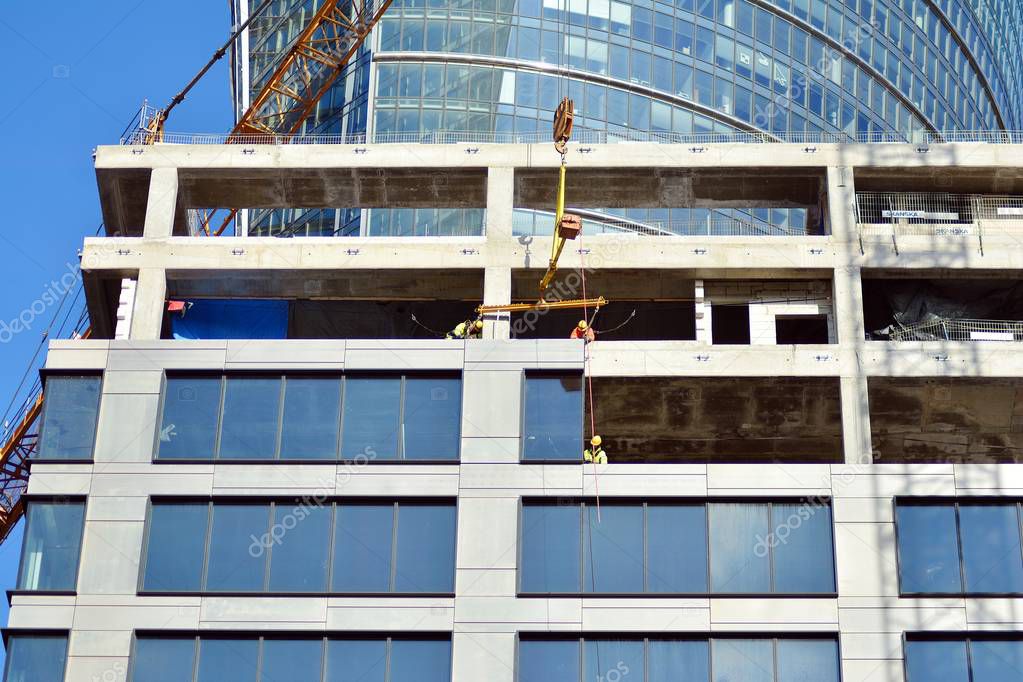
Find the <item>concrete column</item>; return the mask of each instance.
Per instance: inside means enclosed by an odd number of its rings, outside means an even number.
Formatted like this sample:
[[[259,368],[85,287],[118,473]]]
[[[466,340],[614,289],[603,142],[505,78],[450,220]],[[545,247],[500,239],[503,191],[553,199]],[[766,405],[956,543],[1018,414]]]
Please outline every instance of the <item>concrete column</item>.
[[[712,344],[711,333],[711,305],[705,300],[705,291],[704,280],[698,279],[694,280],[695,318],[696,331],[695,336],[696,342],[707,344]]]
[[[868,463],[872,461],[872,450],[867,379],[862,364],[865,336],[863,313],[861,269],[857,261],[858,251],[858,228],[855,217],[855,188],[852,167],[828,167],[827,174],[828,210],[833,240],[839,264],[833,274],[833,307],[841,367],[840,387],[843,427],[844,456],[847,464]]]
[[[512,233],[514,198],[514,168],[506,167],[490,167],[488,171],[486,217],[486,234],[488,238],[501,239],[512,239]]]
[[[160,338],[166,298],[166,270],[158,268],[144,268],[139,271],[135,294],[135,303],[132,315],[131,330],[131,340],[156,340]]]
[[[484,305],[498,305],[511,303],[512,284],[510,267],[487,267],[484,272],[484,290],[483,301]],[[484,316],[484,324],[483,337],[487,339],[510,339],[510,313],[505,312]]]
[[[770,305],[764,302],[750,301],[749,310],[750,345],[776,345],[777,341],[775,317]]]
[[[157,168],[152,171],[149,189],[143,235],[147,238],[163,238],[170,237],[173,233],[178,191],[178,173],[176,168]]]

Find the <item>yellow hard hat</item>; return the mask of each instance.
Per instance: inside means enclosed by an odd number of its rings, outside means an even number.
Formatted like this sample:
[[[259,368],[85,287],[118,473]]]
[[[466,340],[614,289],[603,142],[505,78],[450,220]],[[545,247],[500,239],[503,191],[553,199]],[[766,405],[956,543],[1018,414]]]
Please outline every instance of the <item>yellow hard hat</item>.
[[[577,326],[580,330],[584,330],[587,329],[588,325],[586,321],[584,320],[580,320]]]
[[[591,439],[591,445],[594,447],[598,447],[602,444],[602,440],[601,436],[597,435],[594,435]]]
[[[483,321],[481,320],[476,320],[474,323],[474,327],[477,329],[482,329],[483,327]]]

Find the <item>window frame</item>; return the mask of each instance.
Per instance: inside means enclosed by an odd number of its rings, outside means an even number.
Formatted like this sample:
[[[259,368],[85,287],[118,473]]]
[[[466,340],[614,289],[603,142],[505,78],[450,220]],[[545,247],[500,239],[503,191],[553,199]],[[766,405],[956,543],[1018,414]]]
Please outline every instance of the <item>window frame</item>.
[[[38,371],[42,382],[43,396],[44,401],[39,416],[40,427],[38,440],[41,445],[45,436],[47,409],[45,400],[46,390],[46,385],[52,378],[71,377],[99,377],[98,395],[93,426],[92,442],[89,457],[85,458],[62,458],[33,456],[30,461],[40,463],[78,464],[85,463],[92,464],[95,460],[96,444],[99,433],[100,414],[102,409],[105,374],[103,369],[53,369],[43,368]]]
[[[65,641],[65,651],[63,671],[66,679],[70,654],[70,630],[49,628],[49,629],[6,628],[2,630],[4,648],[7,653],[3,666],[0,670],[0,680],[6,680],[9,671],[11,658],[9,654],[10,637],[45,637],[50,638],[63,637]]]
[[[76,596],[82,567],[82,555],[84,547],[84,539],[87,516],[88,497],[84,495],[70,495],[72,496],[27,494],[21,496],[24,505],[26,520],[26,531],[28,531],[28,507],[33,503],[82,503],[82,525],[79,532],[77,564],[75,570],[74,588],[61,590],[36,590],[24,589],[16,587],[7,591],[8,597],[16,595],[61,596]],[[21,583],[25,554],[28,545],[26,532],[19,553],[19,561],[15,581],[16,586]]]
[[[449,669],[453,670],[453,638],[451,632],[439,631],[378,631],[366,630],[314,632],[302,631],[234,630],[229,631],[219,630],[206,631],[137,629],[132,632],[128,665],[125,678],[128,682],[143,682],[134,680],[137,658],[138,639],[179,640],[191,640],[195,648],[192,679],[196,680],[198,673],[200,645],[202,640],[254,640],[258,642],[257,675],[262,674],[262,646],[264,641],[320,641],[322,645],[321,662],[325,669],[330,641],[362,641],[385,642],[387,649],[386,662],[390,663],[393,641],[439,641],[449,643]],[[321,680],[326,680],[321,669]],[[21,634],[15,630],[12,634]]]
[[[587,389],[585,373],[581,369],[577,371],[551,370],[522,370],[520,377],[520,416],[519,437],[520,441],[518,463],[523,464],[584,464],[583,451],[586,446],[585,428],[586,416],[586,393]],[[580,449],[578,459],[562,459],[549,457],[530,459],[525,458],[527,417],[527,384],[531,377],[543,378],[578,377],[581,382],[579,401],[580,405],[579,444]]]
[[[966,561],[963,549],[962,527],[960,517],[960,505],[1016,507],[1021,547],[1021,555],[1023,555],[1023,498],[1008,496],[1003,497],[989,496],[964,496],[958,497],[936,496],[903,496],[892,498],[892,520],[894,531],[899,598],[947,598],[951,597],[982,598],[1014,598],[1023,597],[1023,590],[1015,592],[972,592],[968,590],[967,583]],[[956,592],[908,592],[904,590],[902,569],[903,563],[899,524],[897,514],[899,505],[906,506],[953,506],[955,520],[956,548],[958,554],[960,591]]]
[[[287,465],[291,464],[348,465],[400,464],[417,465],[459,464],[461,460],[462,418],[464,411],[464,376],[462,371],[429,370],[408,372],[379,370],[359,370],[343,372],[242,370],[221,371],[211,370],[180,371],[171,370],[163,372],[154,439],[150,461],[155,464],[194,464]],[[409,379],[434,379],[455,380],[459,382],[457,433],[458,450],[452,459],[422,458],[409,459],[405,457],[405,448],[396,434],[398,456],[394,458],[360,457],[342,458],[344,435],[344,410],[348,378],[359,379],[369,378],[398,379],[401,383],[398,421],[399,429],[404,425],[406,401],[406,387]],[[274,451],[272,458],[222,458],[221,451],[227,383],[230,378],[272,378],[280,381]],[[341,384],[337,420],[337,435],[333,458],[282,457],[288,379],[335,379]],[[160,436],[167,406],[167,391],[170,379],[183,379],[196,378],[219,379],[220,391],[212,457],[160,457]]]
[[[1023,630],[981,630],[967,631],[945,630],[925,631],[903,630],[901,634],[903,679],[909,682],[920,682],[910,680],[909,674],[908,651],[908,644],[915,641],[922,642],[940,642],[945,641],[965,644],[967,653],[968,673],[973,677],[972,643],[976,641],[984,642],[1001,641],[1019,642],[1023,648]]]
[[[706,563],[707,590],[702,592],[602,592],[581,590],[577,592],[531,592],[522,589],[524,536],[524,507],[529,506],[574,506],[580,510],[580,545],[585,537],[586,505],[597,503],[597,497],[564,497],[520,496],[518,504],[516,531],[516,598],[643,598],[664,599],[697,598],[752,599],[803,599],[838,598],[838,567],[833,498],[829,496],[747,498],[730,496],[718,497],[677,497],[633,498],[623,497],[601,498],[599,503],[609,506],[641,506],[644,510],[644,524],[643,528],[644,556],[643,570],[645,591],[649,586],[648,506],[702,506],[705,510]],[[773,517],[773,505],[800,504],[812,507],[827,506],[830,516],[831,553],[833,588],[830,592],[791,593],[785,592],[712,592],[710,514],[709,505],[730,503],[762,504],[768,507],[768,531],[773,534],[779,525]],[[775,586],[776,574],[774,555],[775,548],[769,548],[768,558],[771,586]],[[584,585],[585,561],[580,560],[580,586]]]
[[[844,678],[842,667],[843,647],[839,631],[812,631],[804,630],[788,632],[737,631],[648,632],[612,631],[564,633],[518,630],[515,637],[514,682],[519,682],[521,641],[534,641],[577,642],[580,650],[580,679],[586,677],[582,659],[586,641],[623,641],[642,642],[644,659],[649,665],[649,643],[659,641],[673,641],[706,642],[708,649],[709,682],[714,681],[712,640],[763,640],[771,643],[774,666],[773,676],[777,680],[778,656],[778,642],[783,641],[824,641],[834,643],[836,648],[837,679],[842,682]],[[567,680],[558,682],[574,682]]]
[[[392,496],[388,497],[319,495],[311,493],[302,497],[290,496],[204,496],[152,495],[147,501],[142,543],[136,586],[136,596],[268,597],[392,597],[405,598],[414,597],[433,598],[454,597],[457,572],[457,552],[459,521],[459,509],[458,498],[449,496]],[[423,591],[413,592],[392,590],[384,592],[352,591],[332,591],[335,541],[338,507],[360,505],[393,505],[396,520],[402,506],[449,506],[455,514],[451,542],[453,555],[451,582],[452,591]],[[276,541],[262,552],[263,566],[263,589],[258,591],[218,590],[207,589],[215,505],[266,505],[268,510],[267,534],[274,528],[277,508],[282,507],[331,507],[331,519],[328,535],[326,578],[326,589],[321,591],[283,591],[270,589],[273,552]],[[199,590],[170,590],[146,589],[144,584],[148,562],[154,504],[207,504],[207,523],[203,549],[201,576]],[[389,587],[396,586],[399,526],[392,526]]]

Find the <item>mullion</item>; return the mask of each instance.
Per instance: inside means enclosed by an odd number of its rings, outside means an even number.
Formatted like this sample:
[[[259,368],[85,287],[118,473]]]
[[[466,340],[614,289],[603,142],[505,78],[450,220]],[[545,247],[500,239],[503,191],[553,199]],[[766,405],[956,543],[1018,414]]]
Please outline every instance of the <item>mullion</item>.
[[[341,453],[344,409],[346,386],[347,388],[346,376],[339,376],[339,402],[337,418],[338,429],[336,438],[335,449],[335,455],[334,460],[338,462],[341,458]]]
[[[276,430],[274,452],[271,460],[277,461],[281,459],[281,451],[283,439],[283,428],[285,405],[287,382],[288,377],[281,374],[279,384],[277,426]]]
[[[207,587],[210,553],[210,546],[212,539],[212,529],[214,505],[212,500],[207,503],[207,520],[205,540],[203,544],[204,550],[203,565],[201,575],[200,585],[201,591],[206,593]]]
[[[391,545],[390,568],[389,584],[388,591],[394,593],[396,588],[397,558],[398,542],[399,502],[394,502],[392,508],[392,530]]]
[[[768,542],[767,546],[768,554],[769,584],[769,593],[772,594],[776,593],[775,560],[774,555],[774,547],[770,546],[774,543]],[[766,504],[768,517],[768,537],[775,537],[771,535],[776,527],[774,516],[774,502],[769,502]]]
[[[960,506],[958,502],[953,502],[952,505],[954,512],[956,536],[960,575],[960,594],[964,595],[968,593],[967,578],[962,539],[962,531],[960,519]]]
[[[399,401],[397,432],[398,439],[397,450],[397,459],[401,461],[406,459],[405,454],[405,443],[406,439],[405,428],[405,416],[407,383],[407,376],[402,374],[400,378]]]
[[[222,432],[225,402],[226,398],[226,387],[227,375],[220,375],[220,392],[218,404],[217,423],[215,429],[215,437],[213,459],[220,460],[220,449],[222,437]]]
[[[266,593],[270,591],[270,581],[271,559],[274,546],[276,544],[273,540],[272,531],[274,523],[277,501],[271,501],[268,505],[268,519],[266,529],[266,536],[268,540],[265,554],[264,563],[263,592]]]
[[[326,588],[329,592],[333,592],[333,583],[335,564],[336,532],[337,524],[337,517],[340,505],[335,502],[331,502],[331,519],[328,543],[329,543]]]

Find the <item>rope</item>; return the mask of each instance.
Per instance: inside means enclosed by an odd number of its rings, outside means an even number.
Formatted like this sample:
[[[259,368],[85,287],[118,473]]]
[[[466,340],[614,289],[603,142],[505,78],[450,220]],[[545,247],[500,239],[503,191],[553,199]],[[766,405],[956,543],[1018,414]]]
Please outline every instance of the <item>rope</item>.
[[[585,391],[587,391],[590,417],[590,433],[591,441],[596,432],[592,380],[592,376],[589,370],[589,361],[590,357],[589,342],[584,340],[584,377],[586,381]],[[593,469],[597,516],[597,522],[601,523],[601,512],[598,474],[595,448],[591,443],[590,447],[594,449],[592,461]],[[586,281],[585,250],[582,246],[582,235],[579,235],[580,268],[583,300],[587,300]],[[584,302],[584,318],[588,317],[587,307]],[[594,318],[599,310],[599,306],[594,312]]]
[[[620,324],[610,329],[603,330],[597,333],[595,329],[595,334],[598,333],[604,334],[613,332],[618,330],[630,323],[635,316],[638,310],[633,309],[629,316]],[[594,316],[595,318],[596,314],[595,312]],[[591,325],[592,327],[592,320]]]
[[[424,329],[432,334],[437,335],[444,336],[444,332],[439,332],[427,326],[419,321],[416,317],[414,313],[410,313],[411,318],[413,322]]]

